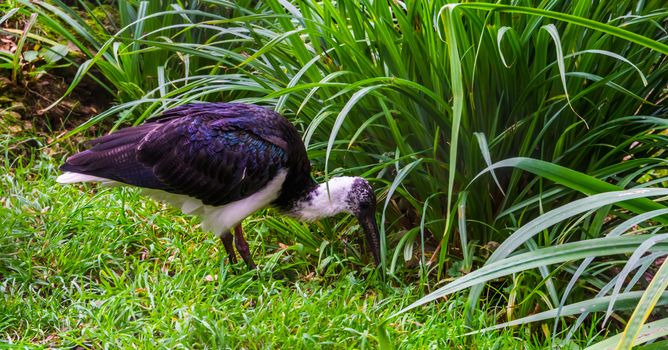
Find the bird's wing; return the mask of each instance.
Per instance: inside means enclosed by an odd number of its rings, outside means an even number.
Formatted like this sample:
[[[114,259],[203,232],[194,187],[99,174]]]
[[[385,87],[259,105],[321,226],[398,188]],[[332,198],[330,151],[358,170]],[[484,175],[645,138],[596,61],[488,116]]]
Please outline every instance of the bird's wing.
[[[188,195],[200,199],[205,205],[220,205],[244,198],[266,186],[287,163],[287,155],[284,149],[251,132],[235,119],[219,119],[202,116],[200,117],[175,119],[150,132],[137,147],[137,160],[151,169],[157,178],[170,188],[170,192]]]
[[[243,129],[281,148],[287,152],[290,147],[286,139],[286,134],[290,132],[289,129],[294,129],[287,120],[275,112],[260,106],[247,104],[235,103],[224,103],[199,103],[183,105],[167,110],[158,117],[153,119],[159,123],[165,123],[175,120],[186,118],[192,118],[215,119],[217,124],[221,124],[233,125],[238,128]],[[298,140],[300,136],[296,135]]]
[[[93,141],[92,148],[70,157],[60,170],[101,177],[137,186],[164,190],[172,193],[183,194],[200,199],[206,205],[221,205],[244,198],[264,187],[287,162],[287,154],[284,148],[258,135],[252,128],[247,117],[223,117],[209,113],[168,118],[136,127],[124,129]]]

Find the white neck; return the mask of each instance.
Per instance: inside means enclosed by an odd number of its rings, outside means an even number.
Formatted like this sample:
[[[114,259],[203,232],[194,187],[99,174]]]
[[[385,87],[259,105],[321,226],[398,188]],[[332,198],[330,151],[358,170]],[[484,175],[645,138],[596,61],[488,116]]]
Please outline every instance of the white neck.
[[[331,179],[327,182],[319,185],[296,203],[290,214],[292,216],[300,220],[307,221],[311,221],[326,217],[333,216],[342,212],[350,212],[350,204],[347,200],[353,183],[356,177],[337,177]]]

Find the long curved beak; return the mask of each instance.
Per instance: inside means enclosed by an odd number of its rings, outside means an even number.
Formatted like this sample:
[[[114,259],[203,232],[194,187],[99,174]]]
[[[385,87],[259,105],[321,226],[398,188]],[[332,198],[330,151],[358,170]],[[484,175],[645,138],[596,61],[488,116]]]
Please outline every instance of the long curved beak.
[[[380,237],[378,228],[375,217],[375,209],[367,212],[363,212],[359,214],[358,219],[365,233],[368,246],[372,253],[377,266],[380,266],[381,260]]]

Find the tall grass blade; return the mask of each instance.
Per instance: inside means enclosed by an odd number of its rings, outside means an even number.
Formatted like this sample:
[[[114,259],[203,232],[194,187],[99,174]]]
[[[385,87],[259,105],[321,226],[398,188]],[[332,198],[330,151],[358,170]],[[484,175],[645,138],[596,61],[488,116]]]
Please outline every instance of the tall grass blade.
[[[0,24],[4,23],[4,22],[10,18],[17,12],[21,9],[19,8],[12,8],[12,9],[8,11],[1,17],[0,18]]]
[[[643,326],[658,302],[663,293],[668,286],[668,259],[665,259],[663,263],[648,286],[634,311],[627,323],[626,327],[620,338],[616,348],[617,350],[628,349],[638,343],[638,337],[642,330],[645,336],[648,331],[643,330]],[[668,321],[668,318],[663,319]]]
[[[402,309],[392,316],[399,315],[414,308],[445,296],[500,277],[526,270],[580,259],[591,256],[600,256],[629,253],[634,251],[643,242],[652,236],[650,235],[639,235],[635,236],[606,237],[569,243],[551,247],[542,248],[526,253],[518,254],[489,264],[442,287]],[[652,251],[668,251],[668,244],[662,242],[652,246]]]
[[[422,162],[422,159],[418,159],[408,164],[400,170],[397,174],[388,191],[383,207],[381,218],[380,230],[381,248],[382,252],[381,257],[381,265],[383,272],[385,271],[386,247],[386,228],[385,226],[387,209],[391,200],[393,194],[402,183],[406,177],[410,174],[410,172]]]
[[[456,36],[453,12],[452,8],[447,8],[447,10],[440,13],[442,20],[445,33],[446,42],[448,46],[448,55],[450,66],[450,78],[453,97],[452,118],[452,125],[450,139],[450,148],[448,161],[450,165],[448,168],[448,193],[446,209],[446,223],[442,241],[449,235],[450,228],[452,224],[451,212],[456,172],[457,156],[460,128],[461,122],[464,112],[464,93],[461,61],[458,48],[459,44]],[[446,247],[442,247],[443,253]],[[435,30],[440,30],[437,26]]]
[[[550,18],[574,24],[615,36],[649,48],[662,53],[668,55],[668,45],[641,35],[637,34],[621,28],[582,17],[538,8],[534,8],[519,6],[474,2],[472,3],[464,3],[456,4],[456,7],[505,12],[526,14],[534,16]]]
[[[573,106],[568,90],[568,86],[566,80],[566,75],[567,75],[565,67],[563,51],[559,34],[554,23],[541,27],[541,28],[547,31],[554,41],[556,53],[556,60],[559,71],[560,77],[567,103],[572,111],[584,122],[585,126],[589,129],[589,126],[586,120],[583,119],[578,113]]]
[[[478,330],[467,333],[467,335],[475,334],[499,329],[557,318],[564,316],[568,316],[577,315],[585,312],[589,313],[605,311],[611,300],[612,296],[605,296],[603,297],[598,297],[564,306],[559,309],[553,309],[510,321],[498,324]],[[630,292],[620,293],[617,298],[616,304],[616,310],[628,310],[635,309],[644,292],[642,291],[634,291]],[[668,305],[668,293],[663,293],[656,305]]]
[[[498,162],[479,173],[471,182],[467,187],[470,187],[473,182],[488,171],[504,167],[515,167],[546,178],[559,184],[588,195],[624,190],[620,187],[598,179],[592,176],[548,162],[540,160],[527,158],[517,157]],[[639,214],[654,210],[664,209],[665,207],[660,204],[641,197],[627,202],[620,202],[619,206]],[[668,225],[668,217],[661,216],[656,218],[656,220]]]
[[[618,295],[622,286],[626,280],[626,278],[633,268],[637,267],[637,262],[643,257],[652,246],[659,242],[668,238],[668,234],[661,234],[654,236],[642,243],[633,253],[628,259],[623,268],[618,275],[617,282],[614,287],[611,295],[611,299],[603,322],[604,325],[611,315]]]
[[[16,45],[16,49],[13,57],[12,68],[12,73],[11,77],[13,82],[17,82],[18,73],[21,68],[21,61],[23,49],[27,39],[30,31],[35,24],[38,16],[36,13],[32,13],[25,25],[22,34],[19,39]]]

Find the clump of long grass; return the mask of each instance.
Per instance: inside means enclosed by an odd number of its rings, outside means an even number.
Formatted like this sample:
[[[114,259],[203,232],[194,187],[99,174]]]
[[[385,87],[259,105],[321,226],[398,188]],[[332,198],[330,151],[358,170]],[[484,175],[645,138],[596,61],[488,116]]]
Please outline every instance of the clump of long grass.
[[[635,214],[662,209],[660,202],[636,199],[631,206],[615,201],[591,209],[596,214],[569,221],[567,216],[518,240],[508,241],[541,214],[553,212],[582,196],[661,184],[665,138],[665,78],[668,68],[665,23],[667,12],[658,2],[542,2],[533,7],[484,3],[448,4],[444,1],[303,1],[184,2],[181,6],[159,2],[119,2],[120,22],[107,27],[59,3],[24,2],[22,11],[39,14],[39,19],[72,42],[89,58],[81,66],[75,82],[94,67],[117,89],[120,104],[93,118],[74,133],[106,118],[116,117],[117,124],[138,123],[174,105],[195,101],[231,100],[268,105],[292,119],[300,127],[319,176],[331,176],[351,169],[373,179],[382,198],[383,264],[391,275],[403,267],[402,260],[419,260],[423,277],[434,269],[439,277],[470,272],[478,254],[498,242],[511,250],[493,253],[490,266],[514,257],[516,249],[554,249],[559,244],[600,237]],[[583,297],[587,289],[601,290],[609,280],[588,264],[582,271],[571,269],[572,263],[555,272],[540,264],[539,274],[524,273],[507,283],[512,292],[507,305],[514,313],[528,314],[537,300],[550,306],[565,305],[562,296]],[[570,280],[574,274],[583,288],[575,294],[554,279]],[[513,167],[492,166],[494,162],[520,156],[503,164]],[[353,222],[345,222],[338,227],[346,231]],[[477,175],[490,166],[489,175]],[[490,280],[481,278],[471,285]],[[435,249],[424,249],[432,242]]]

